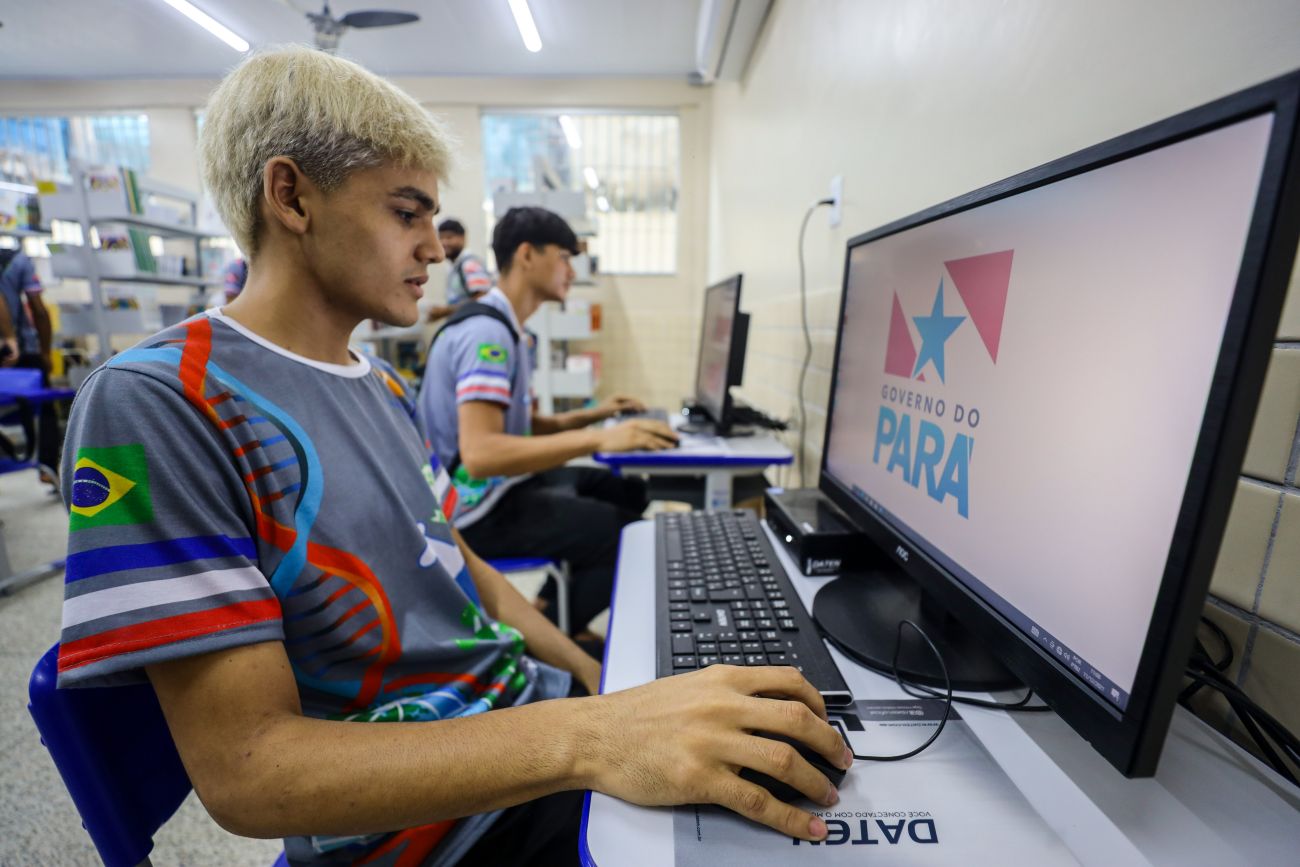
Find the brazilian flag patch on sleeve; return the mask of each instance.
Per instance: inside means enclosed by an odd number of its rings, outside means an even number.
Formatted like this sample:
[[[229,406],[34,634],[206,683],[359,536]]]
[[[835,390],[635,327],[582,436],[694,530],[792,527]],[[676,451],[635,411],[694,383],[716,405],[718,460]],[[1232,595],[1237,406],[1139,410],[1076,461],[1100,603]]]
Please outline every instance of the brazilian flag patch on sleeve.
[[[98,526],[141,524],[153,519],[153,515],[144,445],[132,444],[120,446],[78,449],[72,480],[69,529],[73,531]]]
[[[507,350],[502,346],[498,344],[485,343],[478,345],[477,350],[478,358],[482,361],[495,364],[506,364],[508,357]]]

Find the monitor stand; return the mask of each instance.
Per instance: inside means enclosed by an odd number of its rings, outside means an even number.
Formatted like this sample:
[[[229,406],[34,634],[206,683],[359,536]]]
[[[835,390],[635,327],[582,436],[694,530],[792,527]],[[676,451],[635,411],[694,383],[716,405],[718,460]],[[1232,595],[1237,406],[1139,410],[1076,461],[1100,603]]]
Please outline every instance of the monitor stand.
[[[954,690],[989,691],[1013,689],[1023,685],[987,649],[941,606],[922,591],[919,585],[896,567],[881,565],[846,573],[822,587],[814,598],[813,615],[828,638],[862,663],[893,678],[892,664],[901,620],[911,620],[924,630],[942,655]],[[904,627],[898,665],[899,674],[904,680],[942,689],[945,684],[934,655],[913,629]]]

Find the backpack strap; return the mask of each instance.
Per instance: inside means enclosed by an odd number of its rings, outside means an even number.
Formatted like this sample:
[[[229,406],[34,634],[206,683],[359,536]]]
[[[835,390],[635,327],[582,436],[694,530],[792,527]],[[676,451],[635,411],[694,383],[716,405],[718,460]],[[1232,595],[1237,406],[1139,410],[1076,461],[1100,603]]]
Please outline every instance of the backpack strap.
[[[488,316],[503,325],[510,334],[515,348],[519,346],[520,338],[519,334],[508,316],[496,307],[480,302],[470,301],[459,306],[446,322],[434,335],[427,350],[426,359],[432,359],[433,348],[439,337],[449,329],[466,320],[478,316]],[[448,474],[453,477],[461,463],[459,450],[446,467]],[[512,393],[515,385],[515,378],[512,373],[510,380]],[[524,359],[516,359],[516,371]],[[426,360],[426,378],[428,373]]]

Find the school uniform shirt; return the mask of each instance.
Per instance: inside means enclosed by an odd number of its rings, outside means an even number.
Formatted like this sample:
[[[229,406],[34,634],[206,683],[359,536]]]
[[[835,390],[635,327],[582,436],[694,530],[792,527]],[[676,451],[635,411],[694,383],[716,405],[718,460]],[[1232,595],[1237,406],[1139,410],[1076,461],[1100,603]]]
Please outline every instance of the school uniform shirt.
[[[486,292],[493,287],[493,282],[484,260],[476,255],[463,252],[451,266],[448,275],[446,287],[446,304],[454,306],[471,299],[473,295]]]
[[[459,717],[568,694],[570,675],[526,657],[521,634],[486,615],[439,505],[438,490],[448,487],[431,469],[406,391],[396,380],[362,356],[350,365],[327,364],[293,355],[214,310],[192,318],[115,357],[88,377],[73,405],[61,473],[70,519],[58,686],[98,686],[142,680],[144,666],[266,641],[284,642],[306,716],[370,724]],[[286,853],[295,865],[453,863],[495,819],[495,813],[364,837],[286,839]]]
[[[8,306],[18,344],[19,355],[31,355],[40,353],[39,335],[28,313],[26,301],[29,296],[38,295],[43,291],[32,260],[24,253],[13,249],[0,249],[0,292]]]
[[[430,439],[433,466],[447,469],[454,485],[445,507],[457,528],[468,527],[488,513],[510,487],[528,478],[528,474],[477,479],[469,475],[460,461],[459,405],[475,400],[496,404],[504,411],[504,433],[516,436],[531,436],[531,356],[525,343],[526,336],[506,295],[495,287],[477,301],[500,310],[512,324],[519,339],[514,339],[506,325],[487,315],[474,316],[444,328],[435,339],[427,362],[417,405],[419,422]]]

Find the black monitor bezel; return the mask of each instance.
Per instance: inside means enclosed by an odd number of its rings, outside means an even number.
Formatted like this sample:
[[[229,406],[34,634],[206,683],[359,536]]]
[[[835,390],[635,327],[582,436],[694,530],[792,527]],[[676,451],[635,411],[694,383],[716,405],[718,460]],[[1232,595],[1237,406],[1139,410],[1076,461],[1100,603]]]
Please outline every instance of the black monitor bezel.
[[[742,289],[742,274],[738,273],[712,284],[705,289],[695,381],[695,402],[701,407],[715,425],[723,425],[730,415],[731,405],[730,389],[736,372],[733,368],[735,361],[734,346],[737,326],[740,314],[740,301]],[[701,386],[703,354],[708,327],[707,316],[709,293],[723,290],[734,283],[735,287],[735,303],[732,312],[732,328],[730,333],[727,360],[727,368],[721,400],[715,412]]]
[[[1300,147],[1297,143],[1297,119],[1300,108],[1300,72],[1294,72],[1088,148],[855,237],[847,243],[819,488],[848,514],[874,543],[981,639],[1106,759],[1127,776],[1153,775],[1201,615],[1241,467],[1283,305],[1300,234]],[[926,554],[863,504],[825,469],[830,440],[851,257],[856,248],[871,241],[1123,160],[1269,111],[1275,114],[1260,185],[1204,416],[1151,621],[1126,709],[1120,712]]]

